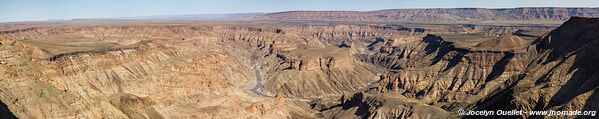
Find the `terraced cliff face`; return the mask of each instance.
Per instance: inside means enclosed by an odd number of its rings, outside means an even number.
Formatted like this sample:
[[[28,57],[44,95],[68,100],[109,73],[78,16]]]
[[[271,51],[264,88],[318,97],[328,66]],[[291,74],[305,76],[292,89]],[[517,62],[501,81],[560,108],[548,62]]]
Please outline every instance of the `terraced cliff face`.
[[[1,99],[15,116],[23,118],[99,118],[103,117],[126,118],[263,118],[314,118],[313,111],[307,108],[308,102],[296,101],[312,98],[334,96],[360,89],[374,80],[381,68],[357,60],[354,55],[365,50],[363,44],[375,37],[395,37],[423,32],[409,29],[399,29],[362,25],[346,25],[259,27],[232,25],[200,26],[188,25],[68,25],[62,26],[40,26],[29,29],[14,30],[5,33],[2,42],[2,52],[4,56],[1,60],[3,73],[0,77],[3,91]],[[275,93],[279,94],[273,99]]]
[[[441,8],[433,9],[395,9],[363,12],[351,11],[296,11],[273,13],[266,14],[257,18],[265,19],[286,20],[322,20],[345,21],[373,21],[402,22],[440,22],[444,23],[453,22],[466,22],[503,21],[536,21],[537,23],[541,21],[564,21],[573,16],[578,16],[595,17],[599,16],[599,9],[595,8],[562,8],[540,7],[535,7],[531,8],[512,8],[496,9],[474,8],[453,8],[445,9]]]
[[[485,99],[497,90],[501,90],[507,87],[521,73],[533,54],[528,53],[528,42],[517,36],[508,35],[484,39],[480,42],[471,45],[458,41],[446,41],[441,36],[428,35],[418,39],[401,40],[387,39],[380,39],[369,45],[370,53],[362,54],[360,59],[387,68],[390,72],[380,76],[378,82],[372,85],[364,92],[346,96],[340,100],[358,100],[347,105],[344,101],[339,102],[340,107],[328,107],[334,109],[324,110],[325,114],[333,113],[328,116],[338,116],[339,112],[345,114],[354,112],[352,116],[366,118],[376,118],[380,117],[389,118],[418,118],[427,115],[432,118],[443,118],[452,117],[447,113],[459,109],[468,108],[475,105],[479,101]],[[487,48],[488,43],[498,47]],[[358,111],[367,109],[368,113]],[[322,101],[315,104],[321,106]]]
[[[266,63],[275,64],[268,67],[273,68],[268,70],[267,70],[269,77],[265,84],[265,89],[269,92],[283,92],[290,96],[306,98],[311,98],[324,97],[332,95],[338,95],[347,92],[357,90],[374,81],[376,81],[377,73],[383,71],[372,65],[361,62],[353,57],[352,48],[346,48],[328,47],[326,48],[302,49],[291,50],[287,53],[279,53],[275,56],[268,56],[265,58],[272,58]]]
[[[408,44],[403,44],[406,48],[398,48],[391,51],[380,50],[381,47],[373,49],[381,52],[370,55],[369,59],[376,59],[371,61],[378,62],[382,61],[377,59],[391,59],[398,62],[390,65],[386,64],[381,64],[393,68],[399,72],[382,76],[378,89],[381,91],[399,91],[405,96],[418,99],[424,103],[435,104],[438,102],[442,102],[450,104],[455,103],[472,103],[483,98],[496,89],[503,86],[505,81],[522,71],[529,59],[524,44],[519,44],[527,42],[515,36],[504,36],[488,40],[471,47],[465,46],[459,46],[452,42],[445,41],[440,37],[429,35],[419,42]],[[493,42],[495,46],[505,46],[510,49],[487,48],[481,46],[489,42]],[[517,44],[513,43],[515,38],[516,40]]]

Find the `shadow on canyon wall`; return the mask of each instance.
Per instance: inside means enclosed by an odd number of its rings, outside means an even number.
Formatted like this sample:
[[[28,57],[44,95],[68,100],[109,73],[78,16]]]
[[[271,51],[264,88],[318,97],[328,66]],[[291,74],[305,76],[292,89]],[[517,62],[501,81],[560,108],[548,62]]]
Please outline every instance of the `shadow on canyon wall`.
[[[10,110],[4,102],[0,101],[0,118],[3,119],[17,119],[17,118]]]

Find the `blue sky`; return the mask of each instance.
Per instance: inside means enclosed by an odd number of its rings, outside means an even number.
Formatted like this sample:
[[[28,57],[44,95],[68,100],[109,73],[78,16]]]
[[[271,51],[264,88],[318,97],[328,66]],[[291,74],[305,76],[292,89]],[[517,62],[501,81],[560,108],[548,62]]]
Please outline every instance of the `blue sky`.
[[[365,11],[385,9],[420,8],[456,8],[465,7],[488,8],[538,7],[599,7],[599,0],[0,0],[0,22],[15,21],[33,21],[57,19],[90,18],[125,17],[139,16],[158,15],[197,14],[247,13],[250,12],[274,12],[296,10],[344,10]]]

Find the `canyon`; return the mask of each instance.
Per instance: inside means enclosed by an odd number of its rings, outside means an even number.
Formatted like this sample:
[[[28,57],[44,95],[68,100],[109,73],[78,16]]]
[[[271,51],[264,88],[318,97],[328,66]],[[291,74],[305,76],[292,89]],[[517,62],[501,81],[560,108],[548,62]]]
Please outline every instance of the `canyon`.
[[[599,61],[599,35],[599,17],[599,8],[508,8],[504,9],[460,8],[440,9],[405,9],[362,12],[352,11],[294,11],[259,14],[234,14],[220,20],[166,19],[82,19],[55,23],[41,22],[0,23],[0,118],[132,118],[136,119],[189,118],[328,118],[503,118],[507,117],[465,115],[459,114],[461,110],[511,110],[536,111],[549,110],[568,111],[577,110],[598,111],[598,66],[594,61]],[[594,118],[588,115],[572,116],[544,116],[524,114],[510,116],[506,118]]]

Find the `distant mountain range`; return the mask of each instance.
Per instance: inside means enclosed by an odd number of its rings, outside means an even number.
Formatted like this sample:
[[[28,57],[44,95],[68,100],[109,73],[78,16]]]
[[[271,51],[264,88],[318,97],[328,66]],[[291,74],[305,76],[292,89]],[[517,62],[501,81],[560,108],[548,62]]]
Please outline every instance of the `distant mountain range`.
[[[130,17],[124,19],[162,19],[209,20],[311,20],[334,21],[369,21],[392,22],[437,22],[441,21],[446,22],[486,22],[517,20],[522,21],[530,20],[541,21],[564,21],[572,16],[599,17],[599,8],[572,8],[550,7],[528,7],[524,8],[500,8],[496,9],[480,8],[442,8],[420,9],[392,9],[373,11],[292,11],[269,13],[248,13],[226,14],[198,14],[176,15],[145,16],[139,17]]]
[[[262,16],[266,13],[236,13],[232,14],[194,14],[174,15],[157,15],[149,16],[129,17],[124,17],[112,18],[115,19],[156,19],[177,20],[249,20],[254,19],[259,16]]]

